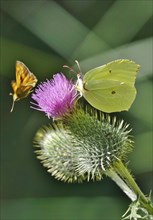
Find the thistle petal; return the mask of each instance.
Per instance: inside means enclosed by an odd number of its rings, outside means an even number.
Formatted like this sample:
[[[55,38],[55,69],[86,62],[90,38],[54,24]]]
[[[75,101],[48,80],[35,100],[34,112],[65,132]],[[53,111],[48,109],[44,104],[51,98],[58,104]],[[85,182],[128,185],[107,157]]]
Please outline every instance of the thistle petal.
[[[32,95],[32,98],[35,102],[32,107],[33,108],[37,110],[45,112],[49,119],[51,117],[55,119],[64,117],[64,116],[68,114],[73,110],[77,96],[77,92],[73,83],[64,76],[64,74],[60,73],[61,74],[57,73],[59,74],[54,75],[52,80],[47,80],[38,85],[38,86],[35,91]]]

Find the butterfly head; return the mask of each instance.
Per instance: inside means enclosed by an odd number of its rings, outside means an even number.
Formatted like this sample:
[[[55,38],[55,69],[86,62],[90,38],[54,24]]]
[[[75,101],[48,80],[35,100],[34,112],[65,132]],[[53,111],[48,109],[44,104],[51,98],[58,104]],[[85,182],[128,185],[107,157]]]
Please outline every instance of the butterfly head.
[[[76,72],[73,68],[66,65],[62,66],[64,67],[69,69],[69,70],[77,75],[77,80],[75,85],[76,89],[80,92],[80,96],[82,96],[83,88],[83,76],[80,66],[79,62],[76,60],[74,61],[76,62],[79,72]]]

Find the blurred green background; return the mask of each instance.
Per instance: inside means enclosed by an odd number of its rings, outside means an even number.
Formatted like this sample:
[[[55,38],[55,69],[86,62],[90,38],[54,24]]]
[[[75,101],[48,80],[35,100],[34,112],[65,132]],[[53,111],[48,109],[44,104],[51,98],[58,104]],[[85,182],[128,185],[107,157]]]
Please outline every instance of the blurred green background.
[[[110,179],[105,178],[100,182],[92,182],[80,184],[69,184],[58,181],[51,177],[36,158],[33,147],[33,137],[39,127],[50,122],[45,115],[30,108],[30,104],[31,98],[29,97],[16,103],[13,113],[9,113],[12,103],[12,97],[8,95],[11,90],[10,80],[15,79],[15,65],[16,59],[24,62],[40,81],[51,78],[53,74],[62,71],[70,77],[74,77],[73,73],[67,73],[69,72],[61,67],[65,64],[74,65],[75,58],[79,61],[83,72],[95,67],[119,58],[133,60],[140,64],[141,68],[136,81],[137,92],[137,97],[129,112],[118,113],[117,117],[122,118],[129,123],[133,129],[131,133],[134,137],[135,145],[134,151],[129,156],[130,161],[129,166],[136,178],[138,184],[144,193],[148,195],[153,185],[153,178],[152,173],[153,169],[152,132],[152,114],[153,98],[152,96],[153,70],[152,66],[153,60],[152,50],[153,0],[124,0],[120,1],[110,0],[106,1],[94,0],[57,0],[59,1],[39,0],[18,1],[1,0],[1,44],[0,75],[1,122],[1,219],[6,220],[34,220],[38,219],[63,220],[118,220],[128,207],[130,201],[115,184]]]

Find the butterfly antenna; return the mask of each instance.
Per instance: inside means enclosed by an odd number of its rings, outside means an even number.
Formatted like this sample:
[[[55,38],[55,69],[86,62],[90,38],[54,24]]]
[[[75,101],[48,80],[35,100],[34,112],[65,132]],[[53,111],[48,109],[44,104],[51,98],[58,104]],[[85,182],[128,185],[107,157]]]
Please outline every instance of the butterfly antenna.
[[[13,99],[12,106],[10,112],[12,112],[14,108],[14,104],[15,102],[13,97]],[[9,95],[13,96],[13,94],[11,92]]]
[[[66,65],[63,65],[64,68],[67,68],[72,72],[76,74],[77,74],[76,70],[75,72],[74,69]]]
[[[81,77],[82,79],[82,74],[80,66],[78,61],[76,59],[75,61],[78,67],[79,71],[79,73],[77,72],[72,68],[66,65],[63,65],[63,67],[67,68],[72,72],[76,74],[79,79]]]
[[[76,59],[75,61],[78,67],[80,73],[82,73],[80,65],[78,61]]]

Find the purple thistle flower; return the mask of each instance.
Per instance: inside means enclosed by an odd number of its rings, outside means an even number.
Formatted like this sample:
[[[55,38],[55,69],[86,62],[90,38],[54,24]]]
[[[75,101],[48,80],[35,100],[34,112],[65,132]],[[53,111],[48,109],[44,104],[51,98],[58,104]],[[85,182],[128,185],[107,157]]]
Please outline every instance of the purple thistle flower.
[[[38,85],[37,89],[35,91],[32,95],[32,99],[36,101],[36,103],[32,103],[37,107],[31,107],[37,110],[45,112],[48,117],[56,118],[60,118],[68,114],[73,108],[74,107],[77,96],[77,92],[73,83],[69,80],[61,73],[62,74],[58,73],[52,77],[54,78],[50,80],[48,80]]]

